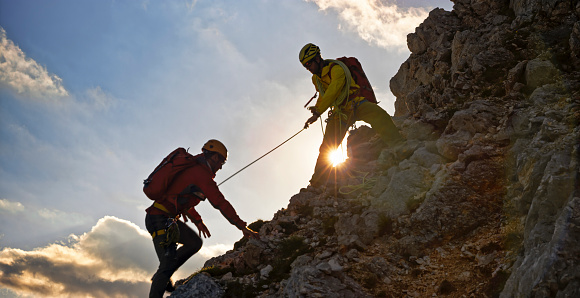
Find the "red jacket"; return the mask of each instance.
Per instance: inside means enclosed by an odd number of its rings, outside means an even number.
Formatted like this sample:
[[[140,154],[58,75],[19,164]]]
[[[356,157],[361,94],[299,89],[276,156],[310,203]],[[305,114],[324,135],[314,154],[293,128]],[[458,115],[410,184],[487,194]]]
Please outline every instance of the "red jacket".
[[[232,205],[228,202],[220,191],[214,180],[215,175],[207,163],[202,153],[195,156],[199,164],[187,169],[176,177],[168,189],[167,193],[162,200],[157,202],[165,207],[169,214],[162,210],[153,206],[146,209],[148,214],[161,214],[173,217],[179,214],[189,217],[194,222],[201,222],[201,217],[194,207],[202,200],[208,199],[214,208],[219,209],[223,216],[233,225],[243,230],[247,223],[240,219]]]

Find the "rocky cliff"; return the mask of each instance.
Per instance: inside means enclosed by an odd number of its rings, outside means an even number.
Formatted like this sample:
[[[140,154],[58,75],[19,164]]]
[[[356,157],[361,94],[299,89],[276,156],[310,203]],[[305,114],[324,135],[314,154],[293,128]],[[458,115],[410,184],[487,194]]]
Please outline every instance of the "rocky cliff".
[[[452,297],[580,297],[580,200],[578,154],[580,135],[580,4],[577,0],[455,0],[453,12],[435,9],[407,40],[411,55],[391,80],[391,90],[397,96],[395,121],[408,141],[396,148],[382,148],[372,130],[362,126],[349,135],[349,161],[336,172],[336,181],[325,188],[305,188],[291,198],[287,207],[277,212],[271,220],[255,222],[250,226],[260,232],[261,240],[239,240],[232,251],[208,261],[206,267],[179,287],[172,297],[191,297],[198,294],[216,297],[420,297],[445,295]]]

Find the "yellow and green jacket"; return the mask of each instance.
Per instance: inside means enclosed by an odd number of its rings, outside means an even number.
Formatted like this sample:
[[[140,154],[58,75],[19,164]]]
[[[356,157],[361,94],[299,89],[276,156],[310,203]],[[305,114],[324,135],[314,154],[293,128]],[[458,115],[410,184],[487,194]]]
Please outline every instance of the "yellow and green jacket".
[[[344,112],[352,109],[353,105],[347,104],[348,103],[356,103],[365,99],[357,95],[360,88],[351,77],[350,72],[345,73],[344,68],[349,69],[345,66],[343,68],[340,64],[345,65],[341,62],[336,60],[324,60],[332,62],[328,65],[322,68],[321,76],[315,75],[312,76],[312,81],[320,95],[315,105],[316,111],[320,114],[324,113],[327,109],[331,107],[334,109],[339,106]],[[350,83],[350,88],[347,90],[343,90],[348,80]],[[348,92],[348,98],[346,98],[346,92]]]

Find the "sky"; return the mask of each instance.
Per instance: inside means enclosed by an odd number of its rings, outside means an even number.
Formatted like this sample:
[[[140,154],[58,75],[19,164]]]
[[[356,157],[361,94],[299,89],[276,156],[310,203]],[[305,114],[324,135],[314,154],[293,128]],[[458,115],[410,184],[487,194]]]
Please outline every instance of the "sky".
[[[323,58],[354,56],[360,60],[383,108],[393,115],[395,99],[389,88],[389,81],[409,55],[405,40],[436,6],[451,11],[453,3],[446,0],[248,0],[240,1],[212,0],[177,1],[0,0],[0,297],[142,297],[147,295],[151,277],[158,265],[151,240],[144,226],[145,209],[152,203],[142,192],[142,182],[167,153],[182,146],[196,155],[208,139],[219,139],[229,150],[229,160],[214,180],[219,183],[300,131],[311,114],[303,106],[315,92],[308,72],[298,61],[298,52],[309,41],[320,46]],[[291,197],[309,184],[322,137],[320,121],[219,187],[244,221],[270,220],[275,212],[286,207]],[[205,240],[202,250],[186,263],[173,277],[182,278],[200,269],[207,259],[230,250],[243,235],[206,201],[196,207],[213,236]]]

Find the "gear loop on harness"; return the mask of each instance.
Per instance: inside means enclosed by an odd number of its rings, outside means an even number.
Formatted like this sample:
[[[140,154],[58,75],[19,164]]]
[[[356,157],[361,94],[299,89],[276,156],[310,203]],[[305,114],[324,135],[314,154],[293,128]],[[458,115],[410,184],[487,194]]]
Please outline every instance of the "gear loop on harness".
[[[179,228],[177,224],[178,218],[179,220],[179,215],[174,218],[171,217],[167,219],[166,225],[164,230],[166,235],[164,241],[160,242],[161,247],[167,247],[174,243],[177,243],[180,237],[180,233]]]
[[[158,244],[165,249],[165,257],[172,258],[176,258],[177,243],[178,243],[180,237],[180,233],[179,228],[177,224],[179,218],[179,214],[174,218],[171,217],[167,219],[165,230],[165,239]]]

